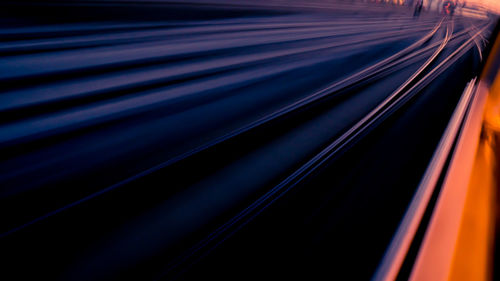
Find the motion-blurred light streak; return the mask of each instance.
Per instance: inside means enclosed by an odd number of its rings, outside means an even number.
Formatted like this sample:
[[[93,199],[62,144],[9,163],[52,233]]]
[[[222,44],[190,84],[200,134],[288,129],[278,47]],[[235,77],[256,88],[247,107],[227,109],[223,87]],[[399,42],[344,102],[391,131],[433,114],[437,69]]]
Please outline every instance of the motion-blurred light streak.
[[[496,18],[492,12],[478,6],[458,7],[454,15],[442,15],[439,1],[417,13],[412,1],[274,0],[197,0],[187,1],[78,0],[72,1],[29,1],[0,3],[0,214],[0,257],[4,258],[0,280],[15,274],[18,279],[83,280],[212,279],[223,280],[268,278],[313,280],[324,276],[344,280],[372,279],[383,259],[382,280],[405,279],[430,262],[441,274],[449,264],[461,264],[467,251],[440,251],[442,266],[425,256],[437,232],[458,241],[486,235],[488,215],[482,217],[481,232],[467,231],[470,220],[460,218],[461,210],[484,201],[494,190],[480,194],[461,184],[462,201],[440,199],[435,210],[431,193],[411,230],[401,221],[427,169],[449,123],[459,132],[461,122],[452,115],[457,105],[466,112],[464,86],[481,71],[484,50]],[[407,237],[395,264],[390,254],[396,232]],[[443,155],[433,183],[437,192],[448,155]],[[440,197],[459,193],[446,181]],[[473,265],[475,272],[487,272],[484,259]],[[468,150],[463,164],[469,168],[475,156]],[[446,153],[455,151],[453,140],[447,139]],[[450,173],[466,176],[454,162]],[[420,232],[433,236],[419,245]],[[498,117],[492,102],[492,111],[490,128]],[[432,209],[433,220],[428,224],[424,212]],[[440,227],[454,220],[454,229],[435,229]],[[450,216],[441,214],[449,203],[453,208]],[[483,255],[489,248],[482,243],[476,254]],[[486,153],[479,160],[494,162]],[[459,149],[476,145],[459,143]],[[411,260],[421,250],[419,258]]]

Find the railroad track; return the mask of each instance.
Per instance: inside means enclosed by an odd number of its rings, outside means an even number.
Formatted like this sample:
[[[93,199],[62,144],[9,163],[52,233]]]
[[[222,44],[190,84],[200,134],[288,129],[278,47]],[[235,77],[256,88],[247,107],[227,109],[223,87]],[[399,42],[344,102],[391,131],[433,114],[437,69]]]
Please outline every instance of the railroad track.
[[[352,146],[356,139],[368,133],[381,122],[414,98],[425,86],[429,84],[474,46],[476,38],[481,36],[490,26],[486,25],[472,35],[455,50],[432,69],[428,69],[431,64],[435,63],[437,58],[453,37],[453,21],[448,27],[446,36],[439,44],[427,61],[406,81],[394,92],[376,108],[340,137],[273,188],[208,236],[170,266],[164,274],[170,278],[177,279],[194,265],[207,256],[221,244],[254,219],[298,184],[305,181],[319,169],[334,158],[346,148]],[[399,250],[398,254],[404,253],[408,250],[409,244],[402,246],[400,235],[415,235],[415,232],[409,231],[407,221],[411,218],[405,218],[391,247],[407,247]],[[408,216],[415,220],[421,219],[426,204],[419,201],[413,204],[421,205],[418,219],[414,211],[409,211]],[[389,256],[382,263],[381,268],[400,269],[397,265],[386,265],[388,259],[395,259],[394,254],[390,254],[395,250],[389,249]],[[373,280],[395,280],[394,276],[381,278],[378,271]],[[465,96],[458,107],[463,108],[463,103],[470,100]],[[471,31],[469,29],[460,33],[459,37]],[[429,172],[436,173],[432,163]],[[422,200],[422,196],[416,195],[414,200]],[[426,191],[428,201],[432,192]],[[404,242],[408,243],[413,240],[407,237]],[[415,209],[410,206],[410,210]],[[394,274],[398,272],[390,272]]]
[[[68,137],[78,137],[93,133],[92,128],[124,121],[134,123],[134,116],[149,115],[150,121],[162,116],[149,111],[159,110],[168,102],[185,110],[215,99],[230,98],[222,95],[199,95],[199,89],[217,90],[228,86],[226,82],[213,85],[215,80],[206,80],[194,87],[190,98],[188,87],[166,92],[153,92],[159,87],[226,72],[221,80],[232,81],[236,89],[245,88],[249,76],[255,81],[273,79],[294,69],[329,62],[323,58],[306,62],[297,62],[264,72],[260,69],[231,75],[231,71],[253,64],[278,62],[282,58],[320,53],[328,56],[329,50],[346,51],[353,46],[371,48],[388,41],[379,37],[390,37],[393,41],[407,39],[409,30],[415,32],[429,31],[423,37],[378,61],[369,64],[306,95],[296,97],[293,102],[281,104],[233,128],[170,156],[167,160],[124,179],[113,178],[111,184],[89,191],[87,183],[75,183],[71,192],[67,191],[67,182],[46,189],[4,190],[2,211],[22,214],[8,219],[1,227],[0,242],[11,252],[25,241],[27,249],[42,241],[65,241],[77,236],[82,245],[56,248],[61,257],[74,250],[88,258],[66,263],[68,273],[85,271],[80,278],[119,275],[124,267],[140,264],[139,271],[150,270],[154,276],[176,277],[204,257],[287,193],[351,147],[412,100],[429,84],[466,54],[489,26],[470,26],[454,33],[454,21],[443,20],[430,27],[429,22],[404,30],[387,26],[386,30],[371,35],[364,31],[362,37],[340,42],[328,42],[240,56],[231,59],[217,57],[204,64],[180,66],[153,66],[158,62],[212,54],[209,43],[206,50],[188,50],[181,43],[177,48],[151,52],[160,48],[148,44],[167,34],[180,36],[185,30],[161,30],[166,25],[158,25],[159,30],[145,31],[139,26],[130,43],[144,45],[143,53],[125,60],[121,55],[106,60],[78,58],[81,64],[60,65],[40,59],[33,68],[28,67],[31,55],[79,47],[86,48],[102,47],[111,42],[108,36],[87,36],[84,31],[76,38],[27,42],[12,42],[0,47],[0,55],[21,55],[22,60],[14,59],[7,65],[19,64],[24,70],[3,73],[0,77],[9,85],[0,96],[0,116],[4,117],[0,131],[2,152],[13,157],[25,149],[36,151],[40,145]],[[296,141],[304,141],[296,135],[305,135],[313,129],[310,124],[319,120],[328,128],[327,118],[333,108],[352,99],[356,99],[388,81],[398,81],[405,76],[400,86],[366,104],[367,112],[361,116],[352,116],[334,132],[323,133],[298,155],[286,158],[288,164],[279,169],[264,165],[291,146],[285,139],[293,135]],[[321,21],[312,23],[240,25],[254,36],[265,30],[274,38],[261,38],[249,45],[246,39],[228,41],[220,51],[293,41],[325,39],[336,36],[353,36],[363,24],[344,27],[337,23],[327,24]],[[83,103],[90,106],[76,115],[46,116],[53,111],[58,114],[67,108],[76,107]],[[207,33],[221,31],[215,26],[201,26],[188,23],[186,29]],[[291,28],[304,33],[298,37],[285,35]],[[111,39],[121,43],[129,40],[122,33]],[[60,85],[45,84],[44,78],[51,83],[62,78],[69,79]],[[124,30],[128,26],[110,25],[107,30]],[[227,24],[223,32],[240,30],[234,25]],[[280,147],[283,141],[283,151],[271,155],[272,147]],[[26,202],[35,204],[31,210],[21,210]],[[43,194],[53,194],[41,202],[35,202]],[[82,75],[88,77],[87,81],[74,80]],[[141,263],[157,256],[148,266]],[[98,84],[94,79],[95,74],[102,75]],[[232,36],[220,35],[221,42]],[[32,30],[25,30],[28,35],[37,34]],[[147,72],[133,69],[149,67]],[[124,48],[123,56],[132,52]],[[128,72],[118,73],[123,66]],[[264,167],[260,172],[251,167]],[[53,93],[43,95],[52,87]],[[119,99],[107,104],[107,99]],[[215,191],[209,188],[221,184]],[[97,266],[100,270],[85,270]],[[211,198],[216,193],[222,198]],[[164,272],[166,261],[171,261]],[[93,105],[103,101],[99,108]],[[83,230],[85,238],[78,236]],[[19,37],[11,32],[12,39]]]

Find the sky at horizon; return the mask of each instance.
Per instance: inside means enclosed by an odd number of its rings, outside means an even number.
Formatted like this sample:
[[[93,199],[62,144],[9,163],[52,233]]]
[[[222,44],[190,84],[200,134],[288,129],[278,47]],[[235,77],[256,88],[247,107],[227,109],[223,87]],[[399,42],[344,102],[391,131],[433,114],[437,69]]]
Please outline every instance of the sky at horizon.
[[[466,0],[466,2],[472,4],[476,4],[484,6],[486,8],[490,9],[495,12],[500,13],[500,0]]]

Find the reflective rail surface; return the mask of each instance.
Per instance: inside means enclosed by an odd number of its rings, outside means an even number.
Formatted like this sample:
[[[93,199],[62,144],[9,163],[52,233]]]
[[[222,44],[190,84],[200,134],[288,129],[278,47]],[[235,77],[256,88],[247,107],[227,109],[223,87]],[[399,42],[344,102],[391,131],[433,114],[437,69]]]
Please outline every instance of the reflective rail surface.
[[[493,16],[477,18],[443,16],[432,12],[415,13],[414,7],[361,1],[131,1],[29,1],[0,3],[0,188],[2,279],[97,280],[172,280],[285,278],[359,280],[429,280],[461,275],[452,270],[468,252],[454,253],[455,245],[470,235],[463,231],[461,211],[471,209],[467,182],[478,177],[464,173],[456,162],[473,167],[475,149],[480,140],[482,108],[488,95],[483,89],[481,70],[490,57],[487,47],[497,21]],[[444,211],[453,213],[454,226],[441,230],[451,219]],[[446,198],[451,195],[461,194],[461,201]],[[436,244],[442,257],[435,261]]]

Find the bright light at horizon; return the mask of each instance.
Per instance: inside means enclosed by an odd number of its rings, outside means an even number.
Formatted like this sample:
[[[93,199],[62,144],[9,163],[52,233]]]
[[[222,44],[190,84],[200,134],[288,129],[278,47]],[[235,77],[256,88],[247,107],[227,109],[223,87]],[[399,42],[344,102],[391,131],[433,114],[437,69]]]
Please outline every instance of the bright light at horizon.
[[[500,13],[500,1],[498,0],[466,0],[466,2],[470,4],[474,4],[482,6],[493,11],[497,13]]]

